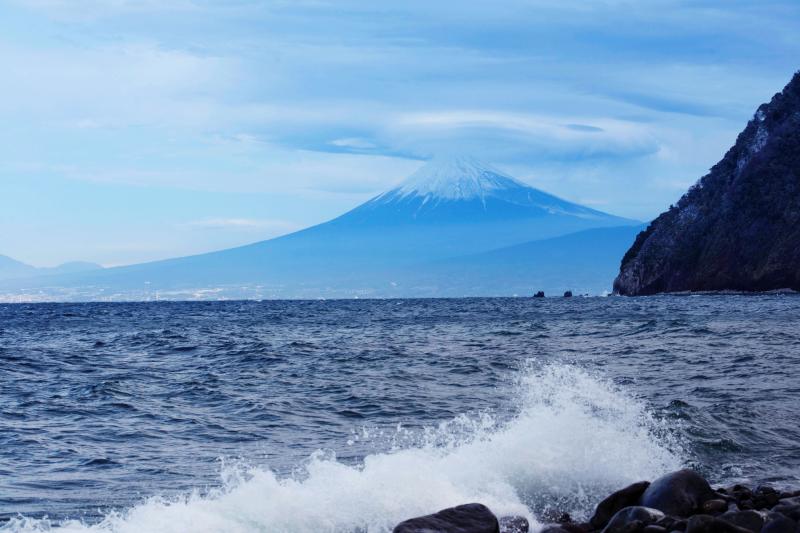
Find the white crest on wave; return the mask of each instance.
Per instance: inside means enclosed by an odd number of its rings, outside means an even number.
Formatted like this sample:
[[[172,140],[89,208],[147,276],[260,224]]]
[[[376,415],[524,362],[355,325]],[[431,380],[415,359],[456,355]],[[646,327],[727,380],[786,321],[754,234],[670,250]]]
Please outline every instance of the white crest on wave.
[[[482,502],[499,515],[526,515],[535,531],[541,526],[536,517],[549,508],[563,509],[579,519],[587,519],[597,502],[613,490],[642,479],[652,479],[684,465],[680,442],[669,430],[675,421],[661,421],[651,415],[646,405],[603,378],[576,366],[528,362],[518,377],[510,419],[504,422],[487,413],[471,416],[464,414],[414,434],[397,427],[398,445],[386,450],[379,446],[356,465],[338,460],[333,452],[314,452],[292,476],[280,476],[264,466],[223,471],[223,486],[204,495],[197,492],[177,497],[152,497],[127,510],[108,513],[97,525],[74,519],[54,528],[49,519],[13,517],[0,530],[17,533],[41,533],[48,530],[63,533],[247,533],[258,530],[279,533],[303,533],[311,531],[388,533],[402,520],[473,500]]]

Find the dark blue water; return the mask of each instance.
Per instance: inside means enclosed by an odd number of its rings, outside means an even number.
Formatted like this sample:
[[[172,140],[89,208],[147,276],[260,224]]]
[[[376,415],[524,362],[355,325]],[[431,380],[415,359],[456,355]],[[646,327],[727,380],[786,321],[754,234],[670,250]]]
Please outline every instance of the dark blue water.
[[[91,527],[104,531],[381,531],[401,516],[470,498],[534,516],[550,504],[579,512],[609,487],[688,463],[718,482],[749,480],[788,485],[800,483],[800,296],[775,295],[638,298],[515,299],[0,305],[0,518],[9,530],[32,531],[51,523],[78,531]]]

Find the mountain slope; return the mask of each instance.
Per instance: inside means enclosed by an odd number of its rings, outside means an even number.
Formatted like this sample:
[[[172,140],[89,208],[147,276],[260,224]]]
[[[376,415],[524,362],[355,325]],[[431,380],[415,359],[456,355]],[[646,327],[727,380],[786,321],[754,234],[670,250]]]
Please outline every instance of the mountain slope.
[[[193,289],[236,285],[261,287],[259,294],[284,297],[305,297],[323,295],[346,295],[358,292],[372,294],[391,286],[399,272],[412,271],[424,264],[455,257],[470,255],[534,240],[558,236],[590,228],[629,225],[634,222],[571,203],[528,186],[492,168],[470,159],[463,158],[430,163],[393,189],[330,221],[286,236],[237,248],[194,256],[48,279],[36,286],[63,287],[90,287],[99,291],[120,291]]]
[[[571,290],[577,294],[601,294],[610,290],[612,281],[619,268],[619,258],[631,245],[644,226],[638,225],[585,230],[554,238],[520,244],[474,255],[450,259],[431,264],[420,274],[407,281],[420,288],[424,287],[435,288],[436,293],[454,296],[496,295],[501,296],[532,294],[535,290],[542,290],[548,295],[560,295],[566,290]]]
[[[34,267],[13,259],[8,256],[0,255],[0,280],[5,279],[10,279],[34,275],[36,269]]]
[[[800,73],[797,73],[783,91],[775,95],[769,103],[761,105],[734,145],[716,165],[672,207],[653,221],[624,256],[619,274],[614,285],[616,292],[626,295],[642,295],[663,292],[725,290],[758,291],[786,288],[800,290]]]

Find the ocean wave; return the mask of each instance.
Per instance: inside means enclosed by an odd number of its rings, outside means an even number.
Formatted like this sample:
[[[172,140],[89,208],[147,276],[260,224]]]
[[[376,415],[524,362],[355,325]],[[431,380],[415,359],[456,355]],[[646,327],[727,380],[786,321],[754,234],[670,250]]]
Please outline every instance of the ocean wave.
[[[569,511],[574,517],[586,516],[594,504],[607,493],[630,482],[652,478],[681,466],[685,461],[681,447],[668,428],[652,416],[644,403],[620,390],[609,381],[572,365],[531,363],[520,372],[516,388],[514,416],[504,421],[488,414],[462,416],[416,433],[396,427],[396,446],[370,454],[356,465],[339,461],[333,452],[316,451],[290,476],[280,476],[267,468],[230,465],[222,469],[221,488],[203,494],[195,493],[172,499],[153,497],[129,509],[108,514],[99,523],[89,524],[76,520],[57,523],[44,519],[14,518],[0,528],[4,532],[37,532],[41,531],[118,533],[225,532],[385,532],[404,519],[466,502],[482,502],[499,515],[524,515],[533,523],[550,510]]]

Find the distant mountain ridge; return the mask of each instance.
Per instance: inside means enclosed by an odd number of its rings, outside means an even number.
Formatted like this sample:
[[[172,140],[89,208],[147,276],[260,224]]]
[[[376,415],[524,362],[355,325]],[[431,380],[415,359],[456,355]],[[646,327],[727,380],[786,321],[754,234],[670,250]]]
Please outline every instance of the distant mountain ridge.
[[[32,275],[36,271],[35,267],[16,260],[8,256],[0,255],[0,279],[10,279]]]
[[[35,267],[19,261],[4,255],[0,255],[0,280],[34,277],[35,276],[75,273],[102,269],[102,266],[94,263],[78,261],[64,263],[55,267]]]
[[[672,207],[653,221],[624,256],[619,274],[614,283],[615,291],[624,295],[644,295],[665,292],[734,290],[741,291],[762,291],[787,288],[800,291],[800,71],[781,92],[775,95],[769,103],[761,105],[737,139],[735,144],[715,166]]]
[[[458,258],[537,240],[553,238],[584,230],[607,227],[630,226],[639,223],[572,203],[529,186],[489,166],[470,158],[455,158],[430,162],[397,186],[332,220],[285,236],[236,248],[181,258],[51,278],[35,284],[17,285],[17,289],[36,291],[48,287],[55,289],[89,287],[99,294],[140,295],[145,291],[176,292],[192,295],[223,287],[240,287],[243,297],[346,297],[354,295],[392,296],[441,295],[443,291],[470,292],[468,287],[455,287],[446,280],[452,275],[435,266],[435,262],[453,259],[448,268],[457,269]],[[499,279],[485,289],[507,290],[506,280]],[[427,269],[435,270],[438,281],[427,275]],[[609,285],[610,277],[591,285]]]

